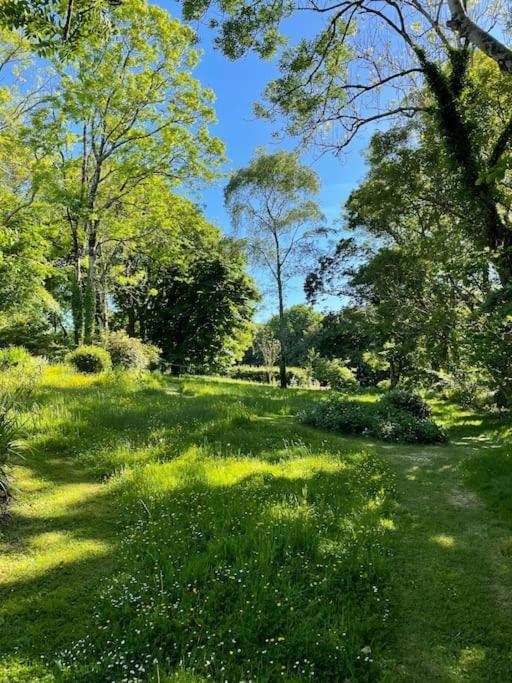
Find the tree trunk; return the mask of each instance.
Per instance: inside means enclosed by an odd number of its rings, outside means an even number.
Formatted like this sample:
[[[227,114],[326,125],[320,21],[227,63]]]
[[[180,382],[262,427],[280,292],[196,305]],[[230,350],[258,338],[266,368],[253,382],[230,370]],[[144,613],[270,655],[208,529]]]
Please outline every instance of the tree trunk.
[[[277,276],[278,297],[279,303],[279,339],[281,347],[279,366],[280,382],[280,387],[286,390],[287,386],[286,359],[286,334],[284,316],[284,298],[280,260],[278,257],[276,274]]]
[[[72,230],[73,260],[74,270],[73,276],[72,287],[71,304],[74,333],[74,341],[76,346],[81,345],[83,338],[83,325],[84,321],[83,308],[83,297],[81,271],[81,265],[80,248],[78,239],[77,228],[73,225]]]
[[[450,20],[446,23],[449,27],[463,37],[489,57],[498,63],[500,69],[512,74],[512,51],[491,35],[486,31],[475,24],[467,15],[463,2],[460,0],[448,0],[448,4],[451,15]]]
[[[102,266],[101,289],[99,296],[101,307],[100,314],[99,318],[101,323],[102,332],[108,335],[109,329],[109,320],[108,297],[108,288],[107,281],[108,281],[106,264]]]
[[[96,224],[89,225],[88,254],[88,266],[89,266],[84,305],[84,340],[86,344],[91,344],[94,336],[96,317],[96,259],[97,254],[96,233]]]

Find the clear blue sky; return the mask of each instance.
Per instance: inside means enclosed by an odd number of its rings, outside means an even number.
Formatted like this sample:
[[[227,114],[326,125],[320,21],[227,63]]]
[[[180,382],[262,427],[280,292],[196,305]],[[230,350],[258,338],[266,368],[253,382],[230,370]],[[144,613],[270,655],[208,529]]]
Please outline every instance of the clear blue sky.
[[[296,149],[297,140],[287,137],[277,142],[271,135],[276,129],[271,123],[255,118],[252,108],[254,102],[259,99],[264,87],[277,73],[276,64],[259,59],[256,55],[249,55],[239,61],[230,61],[219,52],[213,49],[212,41],[213,33],[203,25],[193,23],[200,37],[200,47],[204,52],[201,62],[195,71],[195,75],[205,87],[211,88],[216,94],[216,110],[218,122],[213,132],[225,142],[228,160],[226,171],[247,165],[257,147],[264,146],[270,151],[280,148]],[[319,158],[318,150],[313,149],[303,155],[303,160],[315,169],[322,179],[322,189],[319,202],[324,213],[330,222],[339,221],[343,202],[365,173],[362,153],[368,140],[362,138],[339,159],[327,154]],[[204,190],[201,201],[206,217],[226,233],[230,233],[230,222],[223,206],[223,187],[226,181],[222,181]],[[286,27],[293,41],[311,31],[311,17],[303,12]],[[304,301],[301,280],[292,282],[288,295],[288,305]],[[161,0],[157,3],[169,11],[175,16],[181,17],[179,6],[171,0]],[[264,318],[274,311],[274,302],[267,296],[258,317]],[[329,307],[339,307],[340,303],[334,300],[328,300]],[[262,283],[262,274],[255,271],[255,277]]]

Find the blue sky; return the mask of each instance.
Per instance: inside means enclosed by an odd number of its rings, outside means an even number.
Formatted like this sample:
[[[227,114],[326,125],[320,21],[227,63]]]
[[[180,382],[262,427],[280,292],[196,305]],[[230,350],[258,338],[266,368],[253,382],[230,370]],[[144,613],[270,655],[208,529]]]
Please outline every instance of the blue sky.
[[[257,147],[264,146],[270,151],[282,148],[295,149],[298,141],[288,137],[276,142],[271,135],[276,129],[271,123],[255,118],[252,108],[254,103],[260,96],[265,86],[278,72],[275,63],[262,60],[255,55],[249,55],[238,61],[230,61],[212,46],[212,32],[203,25],[193,24],[200,37],[200,47],[204,52],[201,62],[195,71],[195,75],[205,87],[211,88],[216,94],[216,110],[218,123],[213,132],[224,141],[229,162],[226,166],[226,171],[247,165]],[[313,149],[303,155],[303,161],[315,169],[322,179],[322,190],[318,202],[330,222],[340,221],[342,204],[352,189],[363,176],[365,171],[362,153],[368,141],[361,138],[340,159],[328,154],[319,158],[318,151]],[[203,191],[201,201],[206,216],[226,233],[230,233],[230,222],[223,206],[223,187],[226,181],[221,181]],[[311,18],[304,13],[294,19],[287,27],[287,33],[292,41],[311,32]],[[289,284],[288,305],[304,301],[301,280],[296,280]],[[266,296],[258,316],[264,318],[274,311],[274,303],[270,296]],[[160,0],[159,4],[176,16],[180,16],[179,6],[170,0]],[[324,306],[339,307],[339,301],[329,300]],[[254,271],[255,278],[263,285],[262,273]]]

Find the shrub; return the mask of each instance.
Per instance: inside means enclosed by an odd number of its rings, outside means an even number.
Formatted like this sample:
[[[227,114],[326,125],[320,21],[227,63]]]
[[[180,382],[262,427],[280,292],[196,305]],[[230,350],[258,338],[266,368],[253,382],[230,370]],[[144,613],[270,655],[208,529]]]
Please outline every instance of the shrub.
[[[321,386],[327,386],[334,390],[339,391],[349,390],[356,387],[358,383],[354,372],[346,366],[338,359],[330,360],[326,358],[316,357],[312,362],[312,367],[311,371],[313,379],[319,382]]]
[[[158,364],[160,352],[158,348],[152,345],[144,344],[140,339],[128,336],[124,331],[119,331],[115,332],[111,332],[103,339],[103,347],[109,352],[113,366],[128,369],[136,369],[140,370],[145,369],[151,364],[156,365]]]
[[[110,370],[112,366],[111,358],[109,353],[106,349],[92,345],[83,345],[66,355],[67,362],[73,366],[78,372],[87,373],[98,373]]]
[[[496,391],[491,389],[488,381],[484,378],[479,376],[474,372],[459,371],[451,375],[445,374],[440,376],[437,388],[441,393],[442,397],[458,404],[464,408],[472,408],[478,410],[487,410],[492,408],[500,401]]]
[[[446,433],[425,412],[424,406],[421,411],[416,401],[406,401],[407,405],[412,405],[413,410],[423,412],[423,417],[393,403],[396,398],[384,396],[378,401],[374,403],[360,403],[348,400],[336,395],[331,395],[327,400],[317,402],[301,413],[299,417],[303,422],[320,428],[343,433],[367,435],[386,441],[433,444],[446,441]]]
[[[161,349],[153,344],[147,343],[143,343],[143,351],[146,357],[149,370],[155,370],[161,367]]]
[[[268,383],[268,377],[269,369],[262,366],[239,365],[228,368],[227,373],[230,378],[263,383]],[[308,372],[301,368],[291,367],[287,369],[287,381],[292,386],[307,386],[309,382]],[[275,380],[279,375],[279,367],[270,368],[271,375]]]
[[[407,412],[418,418],[426,418],[431,416],[432,412],[430,406],[418,395],[408,391],[395,389],[384,394],[381,400],[381,404],[386,405],[392,408],[396,408]]]
[[[22,346],[11,346],[7,348],[0,349],[0,370],[4,370],[25,365],[29,365],[33,360],[33,358],[29,352]]]
[[[314,404],[298,415],[304,423],[328,430],[352,434],[365,434],[374,431],[376,417],[373,404],[363,404],[353,401],[346,400],[339,396],[332,396],[325,400]]]
[[[390,390],[391,386],[391,381],[388,379],[383,379],[377,383],[377,389],[381,392],[385,392]]]

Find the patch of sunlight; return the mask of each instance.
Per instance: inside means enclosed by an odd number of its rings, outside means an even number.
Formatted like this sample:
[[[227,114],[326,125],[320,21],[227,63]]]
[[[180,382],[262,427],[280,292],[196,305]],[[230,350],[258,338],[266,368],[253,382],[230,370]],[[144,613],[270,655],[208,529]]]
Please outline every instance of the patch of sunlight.
[[[379,525],[383,528],[387,530],[396,530],[396,526],[393,520],[389,518],[384,518],[384,517],[379,519]]]
[[[72,533],[60,532],[44,532],[32,538],[29,545],[34,554],[13,555],[4,559],[0,564],[0,585],[9,585],[17,582],[22,575],[24,581],[41,577],[55,568],[65,568],[66,565],[107,555],[111,549],[110,543],[96,539],[83,539],[77,540]]]
[[[106,380],[107,375],[89,375],[76,373],[73,369],[65,365],[50,365],[45,368],[43,379],[43,385],[59,388],[65,387],[70,388],[82,388],[100,384]]]
[[[233,457],[221,460],[211,457],[207,448],[193,446],[187,450],[185,454],[173,461],[164,463],[148,463],[144,467],[134,468],[128,467],[112,479],[112,486],[121,486],[125,483],[132,485],[140,496],[156,495],[186,485],[202,484],[214,487],[233,486],[255,476],[266,476],[287,479],[310,479],[319,473],[333,473],[342,471],[350,467],[345,461],[324,455],[304,457],[290,461],[273,463],[253,458]]]
[[[295,521],[300,520],[304,521],[313,517],[313,508],[304,501],[289,499],[287,503],[280,503],[273,505],[265,512],[265,516],[279,520]]]
[[[101,489],[101,485],[97,483],[82,482],[80,483],[60,484],[57,488],[53,487],[45,494],[38,497],[37,504],[23,505],[18,508],[24,517],[34,519],[43,519],[47,518],[50,512],[53,518],[69,515],[69,508],[73,507],[78,508],[96,495]]]
[[[455,546],[456,542],[453,536],[445,534],[439,534],[431,537],[431,541],[445,548],[451,548]]]
[[[483,648],[474,646],[476,647],[465,648],[460,652],[459,659],[459,666],[464,670],[470,670],[482,662],[483,662],[486,656],[485,650]]]

